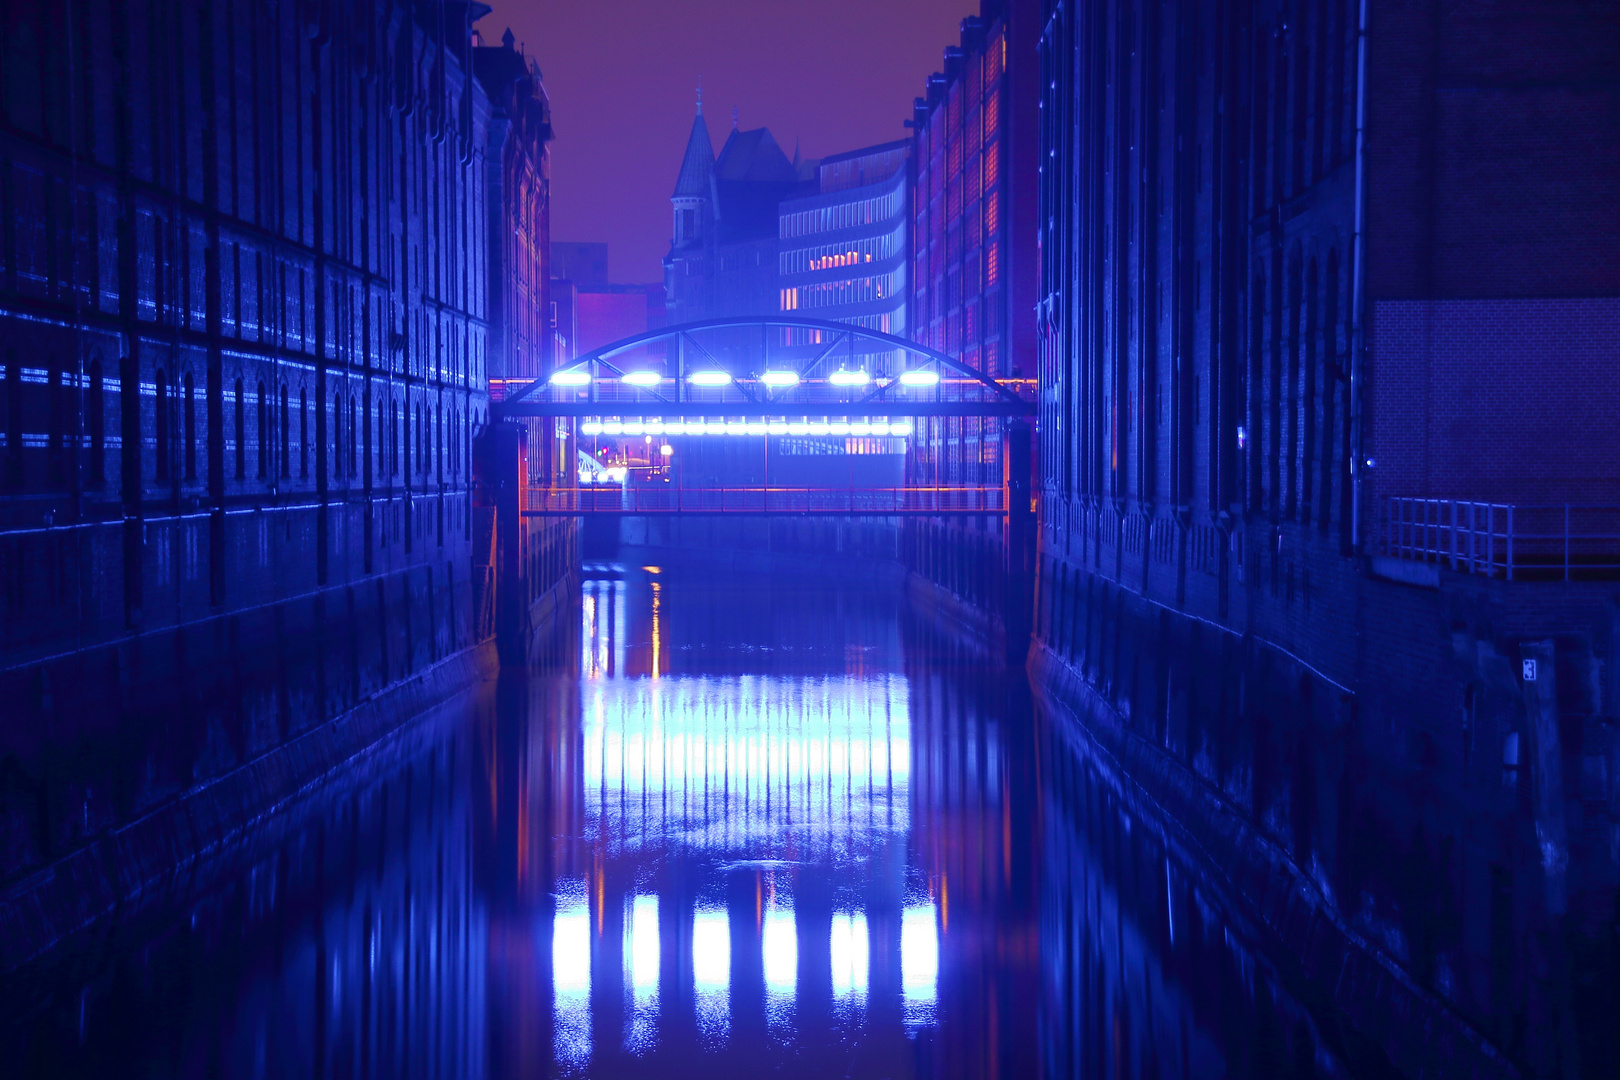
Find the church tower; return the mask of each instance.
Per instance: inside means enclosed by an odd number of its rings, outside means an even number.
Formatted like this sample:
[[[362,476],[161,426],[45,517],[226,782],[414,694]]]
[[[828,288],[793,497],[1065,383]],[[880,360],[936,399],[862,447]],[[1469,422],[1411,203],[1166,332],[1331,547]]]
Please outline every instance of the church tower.
[[[711,181],[715,161],[710,136],[703,116],[700,90],[696,115],[671,201],[673,209],[673,247],[677,250],[698,246],[706,239],[711,225]]]

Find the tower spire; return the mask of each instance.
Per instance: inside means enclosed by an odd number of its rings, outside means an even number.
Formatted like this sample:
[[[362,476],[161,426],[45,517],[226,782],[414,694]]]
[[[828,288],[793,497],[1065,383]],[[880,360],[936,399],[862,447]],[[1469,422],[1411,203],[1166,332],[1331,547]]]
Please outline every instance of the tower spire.
[[[697,87],[697,100],[696,111],[698,116],[702,116],[703,108],[703,93],[701,75]]]

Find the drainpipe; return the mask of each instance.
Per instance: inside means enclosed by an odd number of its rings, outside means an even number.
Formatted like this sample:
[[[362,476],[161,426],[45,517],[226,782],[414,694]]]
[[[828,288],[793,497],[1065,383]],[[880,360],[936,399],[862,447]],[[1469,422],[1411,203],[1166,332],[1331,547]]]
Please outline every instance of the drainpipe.
[[[1366,210],[1367,188],[1366,160],[1367,76],[1369,0],[1360,0],[1357,39],[1354,227],[1352,251],[1353,268],[1352,329],[1350,348],[1351,444],[1351,477],[1352,481],[1351,530],[1352,550],[1358,554],[1362,552],[1362,482],[1365,459],[1364,448],[1363,398],[1366,306]]]

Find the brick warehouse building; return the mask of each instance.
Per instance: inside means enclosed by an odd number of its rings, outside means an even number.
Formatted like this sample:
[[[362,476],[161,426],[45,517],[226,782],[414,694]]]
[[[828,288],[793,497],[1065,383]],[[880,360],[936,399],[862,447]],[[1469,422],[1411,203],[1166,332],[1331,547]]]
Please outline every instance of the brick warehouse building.
[[[0,738],[0,883],[9,897],[6,967],[53,932],[20,913],[86,920],[147,876],[219,839],[245,808],[275,801],[377,735],[376,695],[409,680],[430,696],[474,679],[483,654],[467,651],[487,632],[474,613],[472,440],[487,418],[486,362],[515,336],[490,321],[490,230],[520,213],[511,202],[491,213],[492,100],[469,74],[476,3],[372,1],[347,5],[172,4],[146,8],[90,0],[69,5],[9,5],[5,17],[0,339],[2,343],[0,544],[7,720]],[[516,130],[533,158],[549,132]],[[182,807],[206,790],[212,817]]]
[[[913,110],[914,147],[910,337],[922,344],[958,355],[966,363],[1002,380],[1035,377],[1036,208],[1039,155],[1039,13],[1032,3],[985,0],[978,15],[962,21],[960,43],[945,49],[943,70],[929,77],[926,96],[916,99]],[[905,523],[902,546],[910,570],[982,610],[1006,610],[1004,549],[1009,539],[988,518]],[[924,420],[918,428],[909,469],[917,483],[948,485],[1000,485],[1007,476],[1004,421],[962,416]]]
[[[1453,5],[1424,0],[1135,4],[1043,4],[1039,293],[1041,576],[1035,668],[1052,698],[1086,718],[1084,739],[1149,798],[1191,824],[1169,838],[1222,868],[1261,924],[1403,1069],[1462,1052],[1489,1074],[1508,1061],[1539,1075],[1613,1059],[1616,833],[1620,826],[1616,576],[1620,473],[1612,422],[1620,412],[1620,255],[1612,242],[1620,223],[1620,17],[1612,5],[1566,0]],[[1573,1003],[1554,989],[1571,974],[1590,996]]]

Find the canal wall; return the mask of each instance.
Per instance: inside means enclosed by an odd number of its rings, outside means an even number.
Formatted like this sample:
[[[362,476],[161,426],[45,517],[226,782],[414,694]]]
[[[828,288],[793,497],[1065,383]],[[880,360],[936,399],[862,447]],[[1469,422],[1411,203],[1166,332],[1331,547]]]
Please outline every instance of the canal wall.
[[[413,717],[492,677],[499,665],[493,638],[492,566],[477,555],[491,547],[492,515],[476,508],[468,521],[474,544],[420,545],[402,566],[288,598],[173,622],[147,631],[31,659],[0,671],[0,699],[9,703],[0,735],[0,970],[8,970],[176,874]],[[537,662],[579,593],[577,522],[560,519],[525,524],[515,592],[524,599],[524,655]],[[282,565],[270,558],[260,575],[237,583],[275,595]]]
[[[1590,1075],[1613,1055],[1617,808],[1612,686],[1616,611],[1613,584],[1527,585],[1442,573],[1417,584],[1390,580],[1368,564],[1333,593],[1321,590],[1294,646],[1331,659],[1314,663],[1255,630],[1253,618],[1203,619],[1050,550],[1044,552],[1031,674],[1040,697],[1056,718],[1245,910],[1307,994],[1328,1003],[1406,1075]],[[1259,574],[1252,574],[1232,608],[1259,607]],[[1536,682],[1523,681],[1524,659],[1542,658]]]
[[[8,970],[188,865],[406,720],[494,674],[494,649],[474,634],[474,604],[465,571],[419,566],[254,609],[203,619],[0,672],[0,693],[9,704],[0,813],[5,859],[0,887],[0,970]]]

